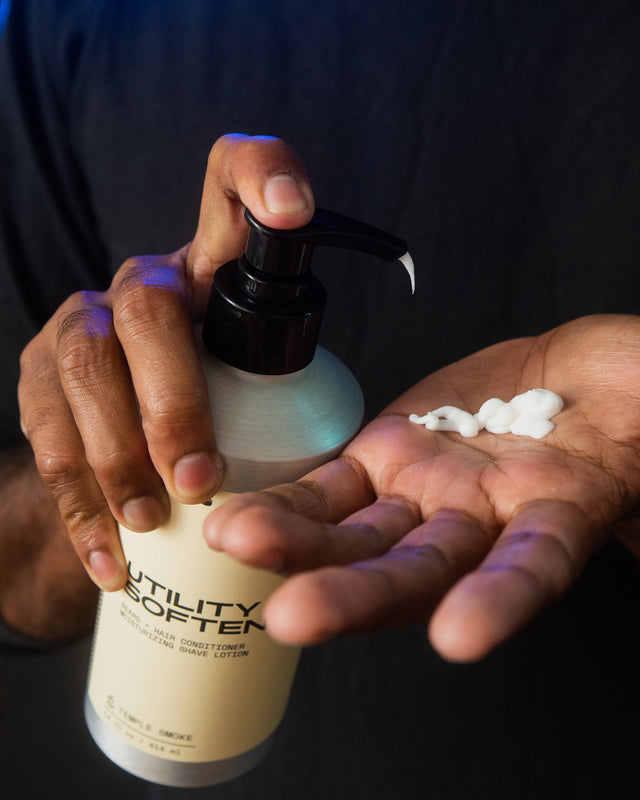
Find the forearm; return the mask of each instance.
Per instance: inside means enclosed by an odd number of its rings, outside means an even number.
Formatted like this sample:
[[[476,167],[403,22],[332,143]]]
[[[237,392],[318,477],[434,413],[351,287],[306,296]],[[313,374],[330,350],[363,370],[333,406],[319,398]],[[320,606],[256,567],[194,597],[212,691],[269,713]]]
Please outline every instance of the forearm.
[[[89,579],[73,549],[66,531],[59,517],[54,499],[38,475],[29,448],[25,446],[4,455],[0,461],[0,500],[3,511],[0,526],[0,619],[11,629],[49,643],[60,642],[77,636],[90,630],[95,612],[97,590]]]

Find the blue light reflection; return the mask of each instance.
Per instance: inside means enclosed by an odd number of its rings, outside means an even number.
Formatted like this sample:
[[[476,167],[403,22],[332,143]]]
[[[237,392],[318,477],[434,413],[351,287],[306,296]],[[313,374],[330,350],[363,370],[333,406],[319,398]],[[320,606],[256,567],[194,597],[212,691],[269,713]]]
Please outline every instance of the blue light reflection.
[[[11,0],[0,0],[0,35],[1,37],[6,26],[10,11],[11,5]]]

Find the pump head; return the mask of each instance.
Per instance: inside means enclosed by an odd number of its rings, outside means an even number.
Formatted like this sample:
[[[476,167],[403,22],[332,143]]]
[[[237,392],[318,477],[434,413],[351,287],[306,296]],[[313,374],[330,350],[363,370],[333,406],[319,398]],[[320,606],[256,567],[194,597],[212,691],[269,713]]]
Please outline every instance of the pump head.
[[[381,230],[337,213],[318,208],[311,222],[300,228],[289,230],[273,229],[262,224],[247,210],[244,215],[249,225],[249,235],[245,254],[240,258],[229,262],[219,268],[215,275],[203,331],[203,340],[208,349],[224,362],[249,372],[263,374],[287,374],[301,369],[312,361],[317,343],[326,297],[325,289],[309,269],[314,247],[320,245],[360,251],[388,261],[402,260],[414,284],[413,266],[404,241]]]

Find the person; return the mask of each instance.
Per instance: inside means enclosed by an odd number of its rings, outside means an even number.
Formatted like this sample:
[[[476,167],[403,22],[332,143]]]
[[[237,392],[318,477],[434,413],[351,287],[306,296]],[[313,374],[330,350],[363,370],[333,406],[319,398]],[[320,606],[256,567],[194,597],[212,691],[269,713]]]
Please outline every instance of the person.
[[[640,18],[628,3],[545,9],[525,1],[508,5],[324,3],[302,10],[291,2],[171,6],[160,3],[13,2],[3,43],[3,148],[11,171],[2,188],[3,365],[10,378],[2,392],[5,456],[1,616],[13,640],[57,641],[85,630],[94,610],[93,582],[107,591],[122,587],[126,575],[115,522],[145,532],[166,518],[168,497],[199,503],[219,487],[221,468],[191,333],[193,320],[201,317],[214,270],[244,249],[244,206],[272,227],[296,227],[310,220],[316,199],[405,236],[418,267],[418,290],[412,299],[395,270],[339,254],[318,264],[332,300],[322,341],[351,365],[364,388],[370,421],[338,458],[295,484],[232,499],[208,518],[203,533],[209,545],[248,563],[292,575],[270,599],[265,618],[274,638],[310,647],[278,748],[257,772],[205,796],[272,796],[285,797],[632,797],[640,782],[631,754],[637,738],[629,630],[637,610],[638,400],[637,161],[634,37]],[[539,387],[554,390],[566,401],[553,433],[541,441],[485,434],[472,440],[417,428],[407,417],[450,403],[475,411],[485,399]],[[20,440],[14,391],[21,348],[20,422],[36,458]],[[228,135],[229,130],[262,131],[279,137]],[[311,720],[311,732],[301,741],[303,720]]]

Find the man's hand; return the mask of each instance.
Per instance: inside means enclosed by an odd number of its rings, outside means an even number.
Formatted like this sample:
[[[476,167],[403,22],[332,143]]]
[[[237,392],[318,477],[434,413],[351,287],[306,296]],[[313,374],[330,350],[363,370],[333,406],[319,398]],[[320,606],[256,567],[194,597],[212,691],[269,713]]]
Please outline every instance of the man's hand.
[[[193,322],[203,316],[216,267],[242,254],[246,241],[245,205],[264,223],[275,228],[295,228],[307,223],[313,215],[313,198],[306,174],[294,152],[282,142],[273,138],[229,135],[214,144],[209,160],[197,233],[191,244],[168,256],[132,258],[123,264],[106,292],[77,292],[62,305],[22,354],[19,393],[23,429],[34,450],[38,471],[57,500],[59,512],[80,557],[96,584],[109,591],[123,587],[127,571],[118,537],[116,520],[137,531],[151,530],[165,520],[169,509],[167,493],[184,502],[200,502],[210,497],[220,484],[221,474],[205,384],[193,337]]]
[[[524,626],[539,610],[563,594],[580,573],[590,554],[604,543],[613,525],[622,523],[627,534],[640,497],[640,317],[608,316],[582,318],[538,337],[509,341],[486,349],[429,376],[397,400],[357,436],[339,459],[323,466],[298,483],[231,499],[207,518],[204,535],[211,547],[224,550],[247,564],[293,574],[271,597],[265,611],[270,634],[287,644],[313,644],[338,635],[430,618],[429,631],[433,646],[446,658],[463,661],[478,659]],[[407,419],[450,403],[475,413],[490,396],[507,400],[533,387],[556,391],[566,402],[552,433],[542,440],[484,432],[468,440],[455,433],[431,432]]]

